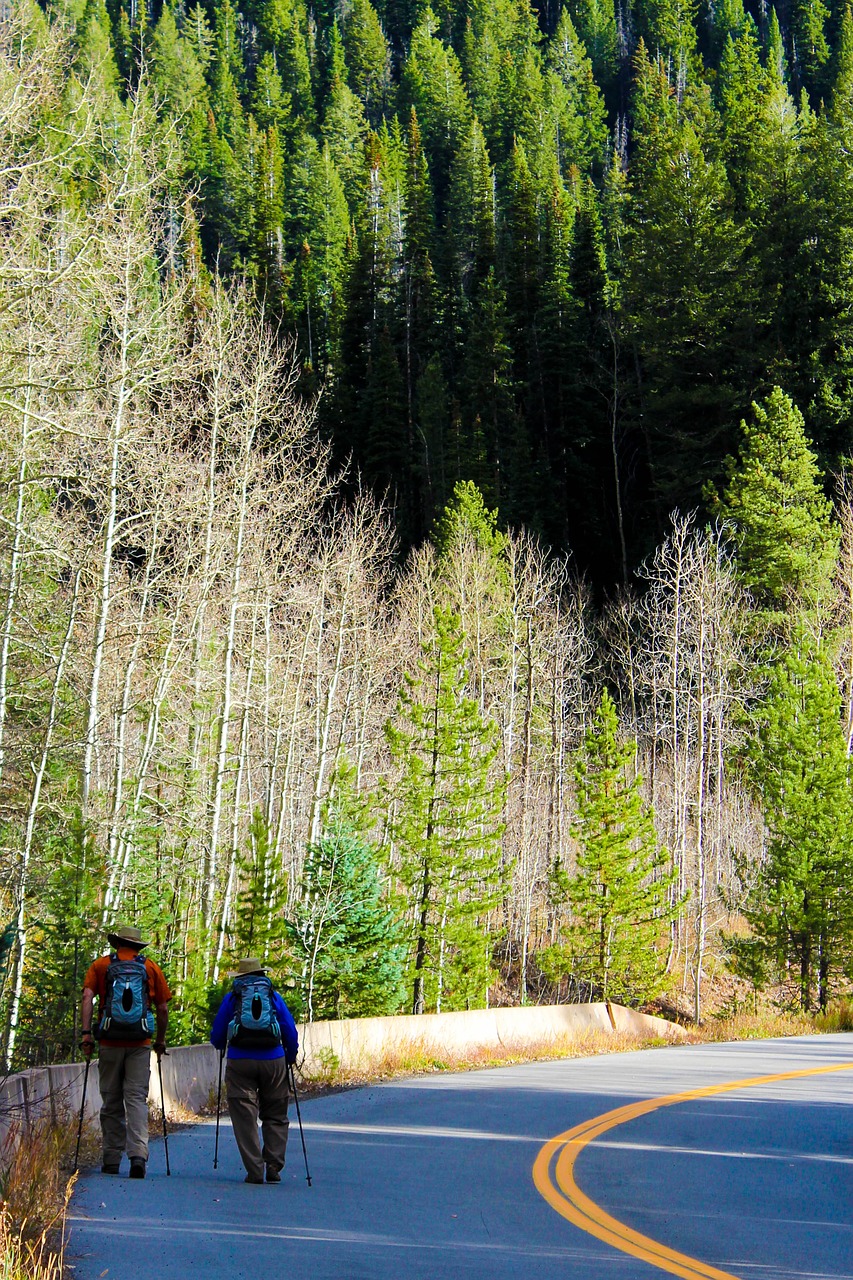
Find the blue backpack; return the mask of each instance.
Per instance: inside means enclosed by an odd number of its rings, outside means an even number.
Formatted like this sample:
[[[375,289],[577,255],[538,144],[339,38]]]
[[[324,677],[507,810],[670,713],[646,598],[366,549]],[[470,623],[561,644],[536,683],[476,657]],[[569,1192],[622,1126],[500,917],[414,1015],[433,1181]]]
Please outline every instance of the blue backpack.
[[[116,1040],[147,1040],[154,1032],[154,1020],[151,1012],[148,975],[144,957],[139,953],[131,960],[121,961],[116,953],[112,953],[105,979],[106,992],[102,1014],[95,1032],[97,1039]]]
[[[282,1046],[282,1036],[273,998],[273,987],[268,977],[257,973],[236,978],[231,991],[235,1000],[235,1012],[228,1028],[228,1043],[236,1048],[249,1049],[267,1049]]]

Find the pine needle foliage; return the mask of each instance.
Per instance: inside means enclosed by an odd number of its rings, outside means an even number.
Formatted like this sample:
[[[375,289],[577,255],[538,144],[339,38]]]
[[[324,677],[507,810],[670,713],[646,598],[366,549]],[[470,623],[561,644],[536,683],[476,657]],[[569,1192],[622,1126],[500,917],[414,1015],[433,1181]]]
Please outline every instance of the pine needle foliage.
[[[302,968],[299,995],[293,1006],[309,1021],[398,1013],[403,1000],[406,946],[404,929],[381,869],[377,853],[359,830],[341,819],[332,817],[318,842],[308,849],[301,884],[301,896],[289,929],[294,950]]]
[[[751,754],[754,780],[762,798],[767,832],[767,853],[746,914],[775,976],[790,989],[793,1001],[805,1011],[826,1008],[834,987],[853,955],[853,811],[845,737],[842,730],[840,696],[827,649],[802,629],[770,669],[768,694],[756,714]]]
[[[410,976],[413,1012],[480,1006],[485,1002],[491,971],[488,914],[500,898],[505,872],[501,864],[502,811],[505,781],[496,764],[499,747],[498,725],[482,715],[476,701],[467,695],[469,676],[464,638],[458,615],[436,606],[432,631],[423,642],[418,675],[406,675],[394,718],[385,726],[389,748],[401,774],[390,794],[392,809],[391,829],[400,877],[408,897],[411,926]]]
[[[664,974],[668,928],[675,914],[673,889],[674,877],[666,851],[659,848],[651,809],[641,795],[641,778],[635,772],[636,742],[620,742],[616,707],[609,693],[604,690],[592,724],[584,738],[576,766],[577,816],[572,832],[578,846],[576,874],[560,884],[570,909],[570,920],[564,931],[564,942],[540,954],[540,965],[551,978],[568,974],[585,995],[639,1004],[660,992]]]
[[[743,438],[737,461],[728,459],[729,481],[718,507],[719,514],[734,527],[739,548],[738,559],[742,579],[766,607],[782,607],[792,596],[802,601],[824,592],[835,566],[839,541],[831,504],[823,492],[821,474],[806,435],[802,414],[787,394],[776,386],[762,404],[753,403],[754,423],[741,422]]]

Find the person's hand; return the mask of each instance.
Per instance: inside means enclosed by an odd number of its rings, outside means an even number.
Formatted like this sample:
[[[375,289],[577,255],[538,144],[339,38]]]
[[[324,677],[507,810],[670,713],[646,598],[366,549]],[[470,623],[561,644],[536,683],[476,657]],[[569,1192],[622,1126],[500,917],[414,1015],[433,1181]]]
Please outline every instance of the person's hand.
[[[154,1043],[153,1047],[158,1059],[158,1060],[167,1053],[166,1048],[165,1041],[159,1040]]]
[[[84,1056],[87,1060],[91,1058],[94,1049],[95,1043],[94,1037],[91,1032],[83,1033],[82,1042],[82,1051]]]

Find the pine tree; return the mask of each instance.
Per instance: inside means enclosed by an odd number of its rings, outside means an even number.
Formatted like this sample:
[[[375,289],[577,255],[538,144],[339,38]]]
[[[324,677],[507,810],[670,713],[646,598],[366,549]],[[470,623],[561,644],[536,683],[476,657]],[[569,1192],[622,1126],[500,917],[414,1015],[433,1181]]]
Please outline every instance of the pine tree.
[[[617,74],[619,61],[619,34],[613,0],[572,0],[561,15],[556,28],[550,57],[563,59],[574,43],[568,31],[570,24],[584,51],[581,66],[587,55],[591,63],[595,83],[608,93],[613,85]],[[572,76],[576,76],[580,66],[573,61],[566,69]],[[565,71],[558,69],[562,76]]]
[[[469,127],[472,114],[458,59],[452,49],[445,46],[437,36],[437,26],[434,14],[428,9],[413,34],[410,51],[402,74],[401,91],[404,109],[415,109],[422,135],[424,148],[429,158],[438,209],[443,211],[451,161]]]
[[[79,1035],[78,1012],[83,977],[91,961],[102,951],[103,937],[99,924],[99,897],[105,878],[105,867],[91,831],[86,828],[79,816],[72,819],[68,832],[52,825],[41,836],[45,842],[42,880],[37,897],[40,909],[31,923],[32,942],[39,950],[39,970],[36,980],[25,981],[16,1043],[15,1064],[19,1068],[45,1062],[65,1062],[77,1059]],[[3,1042],[8,1044],[8,1024]]]
[[[641,796],[641,778],[635,773],[636,742],[620,742],[616,708],[609,694],[604,690],[593,723],[585,735],[576,766],[577,818],[572,831],[578,847],[576,874],[565,884],[572,919],[564,931],[566,941],[539,956],[544,971],[554,978],[569,973],[577,989],[601,999],[640,1004],[660,991],[664,973],[668,927],[677,912],[673,899],[673,873],[667,871],[668,855],[659,849],[652,812]]]
[[[791,23],[795,54],[795,68],[800,85],[818,102],[826,87],[828,65],[830,60],[830,50],[826,35],[826,28],[830,15],[830,10],[822,0],[795,0],[791,14]]]
[[[296,160],[291,171],[289,240],[300,247],[297,255],[291,292],[304,356],[311,368],[325,374],[337,358],[346,284],[347,254],[350,236],[350,219],[342,182],[327,144],[320,150],[311,135],[302,134],[297,142]]]
[[[468,130],[453,161],[451,173],[448,218],[452,248],[456,261],[456,272],[462,288],[468,293],[484,279],[495,263],[496,237],[496,215],[494,193],[494,176],[484,134],[479,122],[475,119]]]
[[[381,119],[384,104],[390,88],[390,59],[388,47],[375,10],[369,0],[353,0],[346,13],[342,31],[351,86],[364,105],[366,113],[371,121],[378,124]]]
[[[289,930],[295,953],[302,965],[301,1010],[307,1021],[384,1015],[398,1012],[403,1001],[406,950],[405,933],[394,903],[390,901],[375,851],[360,832],[340,818],[331,816],[318,843],[307,850],[300,890],[300,899]]]
[[[277,129],[274,125],[258,136],[254,169],[255,179],[251,196],[253,207],[253,233],[252,256],[257,274],[259,292],[266,300],[272,315],[280,313],[287,281],[285,270],[283,238],[284,196],[283,154]]]
[[[732,526],[738,545],[738,563],[742,579],[765,607],[782,608],[793,598],[801,603],[813,600],[825,591],[833,573],[838,549],[838,531],[832,516],[832,505],[823,493],[820,472],[806,436],[802,415],[787,395],[777,386],[762,404],[753,404],[755,423],[740,422],[743,437],[738,459],[727,459],[728,484],[714,506],[720,517]]]
[[[698,6],[696,0],[641,0],[636,9],[639,32],[650,50],[671,64],[675,78],[683,83],[689,71],[695,68],[697,57],[697,26],[696,21]]]
[[[498,563],[502,563],[507,547],[507,536],[498,528],[498,511],[488,509],[480,492],[471,480],[456,482],[451,501],[444,509],[435,524],[432,539],[439,561],[450,557],[465,546],[470,538],[479,549],[485,551]],[[506,586],[506,579],[504,571],[503,578]]]
[[[559,159],[560,171],[565,176],[574,165],[584,173],[602,162],[607,138],[606,108],[602,94],[595,80],[592,61],[575,29],[568,11],[564,9],[548,51],[548,64],[552,72],[549,92],[550,110],[556,118],[555,148]],[[615,26],[614,22],[614,64],[615,68]]]
[[[249,830],[249,848],[239,862],[238,871],[241,886],[236,898],[231,950],[235,962],[240,956],[258,956],[267,967],[281,975],[286,965],[288,930],[285,914],[287,899],[287,879],[281,867],[276,864],[268,823],[262,809],[255,808]]]
[[[626,576],[622,505],[626,499],[625,473],[636,468],[636,462],[628,463],[624,455],[630,446],[623,444],[618,414],[621,377],[618,358],[619,323],[614,302],[615,286],[608,259],[606,232],[602,217],[602,199],[589,181],[582,189],[574,220],[561,320],[563,347],[554,350],[555,334],[541,326],[559,388],[561,410],[551,429],[552,463],[559,486],[554,494],[555,514],[562,537],[572,546],[580,563],[611,579]],[[587,495],[583,504],[576,501],[579,493]]]
[[[76,54],[74,61],[75,69],[84,76],[93,72],[100,77],[106,89],[114,93],[119,89],[119,71],[112,47],[110,18],[104,0],[86,0],[85,8],[75,33]]]
[[[291,96],[285,90],[273,54],[266,51],[257,66],[251,99],[252,110],[258,124],[262,130],[276,129],[280,137],[286,131],[291,117]]]
[[[215,37],[215,51],[212,63],[211,103],[218,126],[223,136],[232,146],[241,140],[243,129],[243,112],[241,100],[244,72],[243,62],[237,34],[237,14],[230,0],[225,0],[216,10]]]
[[[505,293],[494,269],[490,270],[473,297],[470,327],[466,339],[460,381],[464,393],[467,471],[487,498],[499,506],[505,519],[514,521],[524,514],[513,508],[514,484],[524,479],[523,471],[512,471],[512,453],[523,449],[526,436],[516,408],[516,391],[513,373],[513,352],[509,341],[510,325]],[[517,458],[521,468],[529,459]]]
[[[639,81],[637,107],[643,128],[632,169],[626,301],[643,369],[643,413],[659,524],[674,506],[699,502],[702,483],[716,471],[715,461],[729,450],[743,362],[742,327],[750,308],[749,279],[740,277],[744,235],[733,219],[731,191],[725,169],[717,155],[716,126],[706,89],[688,84],[680,103],[661,63],[651,66],[642,54],[638,56]]]
[[[313,129],[316,123],[307,34],[308,18],[303,8],[294,6],[289,28],[278,46],[280,70],[284,87],[289,94],[294,112],[301,116],[305,126]]]
[[[413,1013],[483,1004],[492,975],[488,915],[501,893],[500,847],[504,781],[495,768],[499,745],[497,725],[482,716],[475,701],[466,695],[467,659],[458,617],[436,606],[433,633],[424,642],[418,676],[407,676],[393,719],[386,725],[386,736],[400,777],[390,789],[392,837],[398,862],[398,873],[408,895],[412,944],[410,971]]]
[[[363,104],[349,86],[343,46],[335,23],[330,38],[330,83],[323,117],[322,136],[329,149],[331,157],[341,178],[348,203],[353,208],[361,195],[360,187],[362,182],[364,149],[368,131],[368,126]]]
[[[768,835],[767,854],[746,916],[780,980],[795,984],[796,1000],[804,1010],[825,1009],[833,986],[850,957],[853,940],[853,848],[849,768],[838,687],[829,654],[803,630],[796,631],[790,648],[771,667],[767,695],[756,713],[752,757],[754,780],[761,797]]]
[[[174,116],[183,117],[189,113],[207,110],[207,91],[203,68],[196,55],[191,43],[180,35],[171,9],[164,5],[159,21],[155,27],[151,42],[150,70],[152,83]]]
[[[761,65],[758,33],[751,19],[747,19],[741,31],[728,37],[723,49],[719,69],[718,91],[723,125],[724,151],[728,174],[740,211],[752,212],[757,205],[761,183],[760,153],[763,140],[762,119],[765,76]]]

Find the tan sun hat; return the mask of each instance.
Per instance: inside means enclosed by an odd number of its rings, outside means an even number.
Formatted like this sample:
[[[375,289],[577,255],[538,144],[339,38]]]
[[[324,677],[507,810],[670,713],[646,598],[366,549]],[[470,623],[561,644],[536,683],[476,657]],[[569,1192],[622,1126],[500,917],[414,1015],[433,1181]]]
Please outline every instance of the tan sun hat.
[[[149,944],[142,940],[142,934],[138,929],[125,925],[117,925],[107,936],[107,940],[112,946],[117,947],[122,944],[133,946],[141,950]]]
[[[252,974],[264,974],[265,972],[260,959],[256,957],[247,957],[238,961],[236,970],[232,973],[232,977],[246,976]]]

